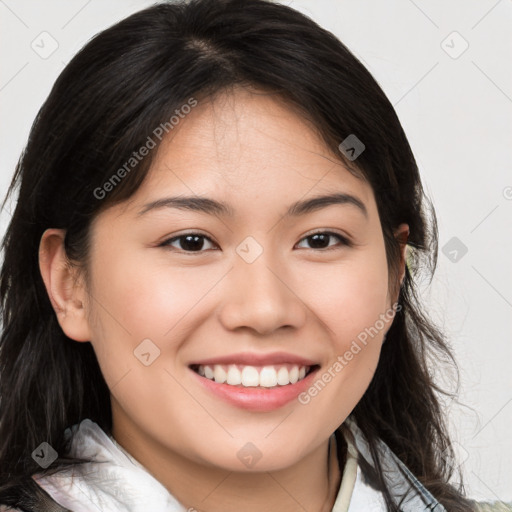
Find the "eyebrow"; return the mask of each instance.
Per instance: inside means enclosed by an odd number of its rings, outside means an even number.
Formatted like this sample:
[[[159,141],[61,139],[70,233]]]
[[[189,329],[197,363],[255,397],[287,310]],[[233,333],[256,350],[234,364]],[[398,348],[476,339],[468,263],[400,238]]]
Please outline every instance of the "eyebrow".
[[[172,208],[203,213],[220,217],[224,216],[233,217],[235,213],[231,206],[226,203],[200,196],[176,196],[159,199],[145,204],[141,211],[138,212],[137,216],[141,216],[152,210],[164,208]],[[368,212],[363,202],[358,198],[350,194],[344,193],[335,193],[333,194],[318,196],[308,199],[295,202],[288,209],[283,218],[290,217],[298,217],[324,208],[333,205],[350,205],[354,206],[366,217],[368,217]]]

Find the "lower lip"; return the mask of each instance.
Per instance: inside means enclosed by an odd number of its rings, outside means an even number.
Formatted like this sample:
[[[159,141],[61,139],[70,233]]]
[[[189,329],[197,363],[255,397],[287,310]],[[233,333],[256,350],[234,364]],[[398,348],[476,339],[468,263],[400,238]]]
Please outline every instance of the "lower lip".
[[[277,386],[272,388],[252,387],[243,387],[233,386],[226,384],[221,384],[202,376],[190,369],[190,370],[205,388],[227,402],[239,408],[259,412],[271,411],[282,407],[296,398],[311,385],[313,379],[319,368],[317,367],[312,371],[303,379],[294,384],[290,384],[283,386]]]

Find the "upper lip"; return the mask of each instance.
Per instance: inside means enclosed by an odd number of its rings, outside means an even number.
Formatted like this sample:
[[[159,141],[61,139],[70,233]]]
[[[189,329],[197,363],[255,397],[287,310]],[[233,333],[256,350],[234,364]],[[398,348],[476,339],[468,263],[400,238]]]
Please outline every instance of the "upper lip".
[[[261,354],[245,352],[244,353],[232,354],[193,362],[188,366],[199,365],[203,366],[210,365],[208,366],[219,364],[237,364],[255,366],[259,366],[283,364],[285,363],[296,364],[300,366],[313,366],[319,364],[312,360],[299,356],[283,352],[276,352],[265,354]]]

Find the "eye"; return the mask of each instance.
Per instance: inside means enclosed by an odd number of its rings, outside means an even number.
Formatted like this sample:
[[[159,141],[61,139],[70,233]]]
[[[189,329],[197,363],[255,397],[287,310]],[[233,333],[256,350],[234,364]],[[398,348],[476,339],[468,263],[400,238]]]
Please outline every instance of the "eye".
[[[159,245],[162,247],[171,247],[185,253],[197,253],[204,252],[205,241],[215,247],[217,247],[215,243],[208,237],[200,233],[186,233],[166,240]],[[350,241],[345,237],[337,233],[331,232],[317,232],[304,237],[299,243],[305,241],[309,241],[312,249],[322,250],[330,248],[337,245],[328,242],[335,238],[339,241],[338,245],[347,246],[351,245]]]
[[[337,238],[342,245],[347,246],[351,245],[347,238],[337,233],[329,232],[318,232],[307,236],[300,241],[309,241],[312,249],[327,249],[336,245],[337,244],[330,244],[328,239]]]
[[[205,240],[214,245],[210,238],[200,233],[186,233],[181,235],[168,239],[161,243],[160,246],[165,247],[173,247],[179,250],[186,252],[205,252],[200,249],[203,249],[205,244],[204,243]],[[177,241],[179,248],[174,245]]]

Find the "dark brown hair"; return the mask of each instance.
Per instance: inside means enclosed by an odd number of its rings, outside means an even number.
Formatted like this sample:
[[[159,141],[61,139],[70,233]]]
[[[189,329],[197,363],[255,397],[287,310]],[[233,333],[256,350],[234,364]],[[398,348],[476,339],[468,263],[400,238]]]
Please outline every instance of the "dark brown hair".
[[[109,392],[90,343],[76,343],[65,336],[58,323],[39,272],[38,247],[43,232],[49,227],[66,229],[65,248],[69,259],[87,268],[91,221],[104,209],[129,198],[143,182],[156,151],[152,151],[103,198],[94,191],[103,186],[160,125],[191,97],[208,98],[233,86],[250,87],[280,96],[311,122],[334,155],[367,181],[374,191],[384,235],[391,282],[396,282],[400,247],[392,232],[401,223],[409,224],[411,256],[399,297],[400,308],[388,333],[373,380],[353,413],[377,460],[375,441],[380,437],[449,511],[468,511],[462,492],[448,483],[455,464],[435,384],[428,369],[432,358],[454,363],[447,342],[425,314],[415,290],[415,280],[422,272],[429,277],[435,269],[437,250],[437,229],[434,215],[425,198],[414,156],[392,105],[370,73],[338,39],[296,10],[264,0],[194,0],[187,2],[161,3],[136,13],[97,35],[67,64],[37,116],[6,198],[19,188],[18,201],[3,242],[4,260],[0,277],[0,287],[3,329],[0,341],[0,502],[16,505],[16,489],[36,473],[55,470],[77,462],[61,456],[45,471],[31,459],[31,453],[43,440],[51,444],[60,455],[68,451],[63,435],[64,429],[88,417],[109,433],[112,427]],[[349,161],[337,148],[348,135],[355,134],[367,147],[355,162]],[[385,496],[389,511],[397,510],[386,489]]]

